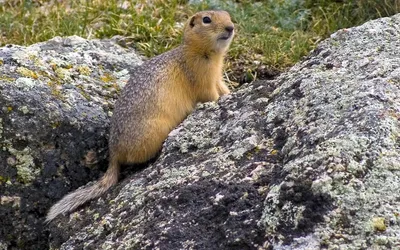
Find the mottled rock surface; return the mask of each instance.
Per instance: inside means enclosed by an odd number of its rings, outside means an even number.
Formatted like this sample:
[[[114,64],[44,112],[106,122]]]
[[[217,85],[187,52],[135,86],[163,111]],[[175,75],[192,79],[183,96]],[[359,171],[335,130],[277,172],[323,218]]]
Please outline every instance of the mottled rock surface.
[[[142,61],[133,51],[118,46],[114,40],[94,40],[90,41],[77,37],[57,38],[27,47],[11,45],[0,48],[0,224],[0,249],[48,249],[48,231],[43,223],[43,218],[48,208],[68,191],[75,189],[91,180],[98,178],[100,171],[107,168],[107,142],[109,119],[118,90],[123,86],[128,78],[128,70]]]
[[[215,104],[203,105],[170,135],[159,158],[145,169],[127,176],[115,189],[75,213],[57,220],[51,226],[51,247],[66,249],[252,249],[260,247],[267,249],[394,249],[400,247],[400,70],[400,15],[369,22],[359,27],[339,31],[325,41],[305,60],[273,81],[259,81],[242,87],[237,92]]]
[[[318,249],[397,249],[400,245],[400,14],[392,17],[375,20],[358,27],[339,31],[323,42],[302,62],[272,81],[259,81],[243,86],[232,95],[222,98],[219,102],[201,105],[184,123],[170,134],[159,157],[143,169],[129,168],[124,171],[122,181],[106,194],[71,214],[57,219],[49,225],[50,234],[49,246],[54,249]],[[60,154],[49,157],[55,162],[52,172],[42,171],[37,175],[64,188],[35,194],[42,207],[39,213],[30,216],[39,221],[50,200],[72,188],[70,183],[77,184],[76,177],[82,183],[98,173],[81,165],[79,173],[69,176]],[[7,162],[7,169],[14,169],[17,160]],[[106,135],[96,134],[98,143],[105,140]],[[4,109],[2,115],[10,121],[8,109]],[[12,153],[7,149],[1,153],[11,157]],[[42,190],[43,181],[37,184],[37,190]],[[88,130],[74,137],[85,137]],[[4,139],[6,122],[1,127]],[[93,118],[81,122],[94,123]],[[18,150],[23,151],[32,140]],[[87,153],[79,151],[81,159]],[[0,101],[3,107],[3,88]],[[104,149],[104,145],[91,147]],[[33,138],[41,137],[38,131]]]

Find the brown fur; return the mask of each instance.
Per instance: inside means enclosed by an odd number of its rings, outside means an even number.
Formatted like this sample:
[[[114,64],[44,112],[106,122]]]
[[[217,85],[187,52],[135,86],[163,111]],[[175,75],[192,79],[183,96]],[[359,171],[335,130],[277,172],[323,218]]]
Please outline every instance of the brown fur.
[[[197,13],[189,19],[184,29],[184,41],[182,45],[175,49],[153,58],[137,68],[132,74],[130,79],[117,102],[111,122],[111,127],[109,144],[110,156],[110,165],[104,176],[94,185],[79,189],[69,194],[51,208],[45,221],[50,221],[60,214],[72,211],[89,200],[99,196],[117,183],[121,163],[142,163],[148,161],[158,153],[169,133],[190,114],[198,102],[216,101],[221,95],[230,93],[229,88],[222,82],[222,74],[223,60],[233,36],[233,24],[228,13],[224,11],[205,11]],[[205,15],[211,19],[211,23],[207,24],[202,22]]]

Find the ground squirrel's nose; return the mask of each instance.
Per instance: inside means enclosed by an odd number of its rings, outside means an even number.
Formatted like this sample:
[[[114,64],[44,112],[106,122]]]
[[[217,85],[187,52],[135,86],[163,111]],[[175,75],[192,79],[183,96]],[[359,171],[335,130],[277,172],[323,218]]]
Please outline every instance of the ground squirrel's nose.
[[[227,32],[232,32],[234,30],[234,26],[226,26],[225,29]]]

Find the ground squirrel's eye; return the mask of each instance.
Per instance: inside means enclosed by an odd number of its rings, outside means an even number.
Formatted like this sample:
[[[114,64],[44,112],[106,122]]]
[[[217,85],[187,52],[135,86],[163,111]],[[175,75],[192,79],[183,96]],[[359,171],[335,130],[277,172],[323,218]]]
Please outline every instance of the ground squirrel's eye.
[[[211,23],[211,18],[207,16],[205,17],[203,17],[203,23],[207,24]]]

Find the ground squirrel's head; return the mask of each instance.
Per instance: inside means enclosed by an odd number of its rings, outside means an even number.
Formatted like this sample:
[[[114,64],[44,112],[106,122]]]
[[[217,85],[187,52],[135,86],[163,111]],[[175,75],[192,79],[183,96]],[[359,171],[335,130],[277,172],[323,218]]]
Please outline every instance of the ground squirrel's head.
[[[200,53],[204,52],[225,53],[229,46],[232,40],[234,33],[234,25],[231,20],[229,13],[225,11],[201,11],[192,16],[188,21],[185,26],[184,33],[184,44],[190,46],[190,49],[198,50]]]

